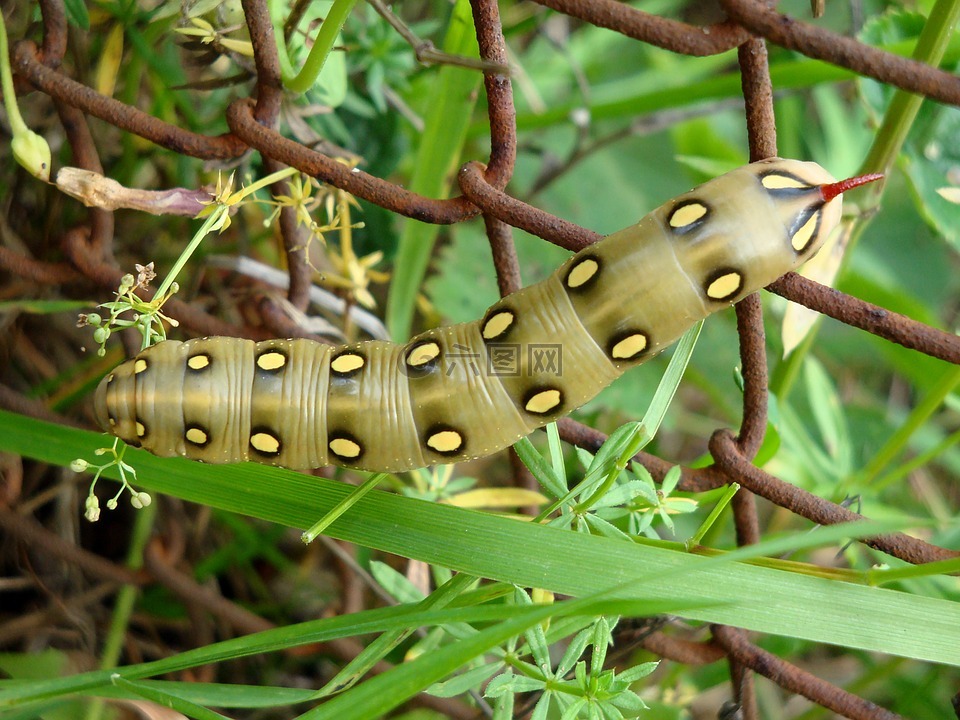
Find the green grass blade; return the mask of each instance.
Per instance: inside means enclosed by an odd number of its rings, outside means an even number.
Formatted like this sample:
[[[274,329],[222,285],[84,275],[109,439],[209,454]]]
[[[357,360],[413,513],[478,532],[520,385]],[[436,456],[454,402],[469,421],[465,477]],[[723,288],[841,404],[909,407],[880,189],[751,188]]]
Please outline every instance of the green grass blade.
[[[445,197],[455,167],[458,162],[476,101],[478,88],[482,77],[478,71],[450,65],[439,68],[427,108],[424,127],[409,187],[411,191],[430,197]],[[402,341],[409,336],[417,296],[431,256],[439,227],[407,218],[399,243],[386,312],[386,323],[392,337]],[[448,53],[471,57],[479,57],[469,2],[465,0],[458,0],[453,12],[443,49]]]
[[[840,491],[874,482],[881,473],[888,469],[914,436],[922,430],[933,414],[939,410],[948,396],[954,392],[960,382],[960,367],[948,367],[935,385],[911,411],[907,417],[886,441],[881,448],[857,474],[843,483]]]
[[[91,671],[70,676],[30,680],[0,681],[0,714],[6,719],[9,709],[41,704],[69,694],[82,693],[106,697],[118,695],[114,679],[137,680],[234,659],[353,636],[458,622],[489,623],[513,619],[517,614],[516,607],[503,605],[423,611],[408,605],[371,610],[269,630],[209,645],[160,660],[109,670]],[[565,616],[576,612],[586,614],[656,614],[692,606],[691,602],[669,601],[602,601],[589,600],[555,604],[547,615]],[[238,694],[230,704],[234,706],[262,707],[271,705],[270,699],[248,687],[245,693],[251,705]],[[209,693],[199,698],[190,693],[183,693],[174,686],[168,686],[167,692],[197,703],[221,704]],[[272,704],[308,701],[312,695],[293,695],[281,687]]]
[[[128,681],[122,678],[116,678],[113,683],[121,688],[129,691],[134,697],[138,696],[154,702],[163,707],[171,708],[184,716],[198,720],[230,720],[228,717],[219,713],[170,693],[161,687]]]
[[[677,345],[666,370],[648,407],[641,422],[645,433],[650,440],[655,436],[672,401],[695,348],[703,326],[704,321],[700,320],[692,327],[684,333]]]
[[[329,528],[330,536],[477,576],[581,597],[655,573],[667,573],[656,582],[626,591],[620,597],[659,599],[698,597],[711,606],[685,612],[691,619],[737,625],[751,630],[951,664],[960,666],[960,604],[749,564],[733,563],[702,565],[702,558],[674,550],[575,533],[449,506],[424,502],[376,491],[366,496]],[[125,459],[137,467],[140,487],[298,528],[308,527],[352,490],[341,483],[273,468],[252,465],[210,466],[177,459],[161,459],[131,448]],[[0,450],[62,465],[103,443],[103,436],[45,423],[7,412],[0,412]],[[822,528],[823,532],[850,532],[845,528]]]

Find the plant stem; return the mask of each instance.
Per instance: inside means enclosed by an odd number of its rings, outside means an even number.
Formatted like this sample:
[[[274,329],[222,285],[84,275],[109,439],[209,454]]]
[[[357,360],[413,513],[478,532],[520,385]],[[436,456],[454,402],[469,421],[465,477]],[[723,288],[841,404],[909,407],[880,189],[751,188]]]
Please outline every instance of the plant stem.
[[[283,82],[287,88],[298,93],[304,93],[314,85],[337,38],[347,18],[359,0],[334,0],[329,12],[320,26],[313,44],[306,60],[300,72],[293,77],[283,76]],[[282,28],[277,28],[277,44],[283,43]]]

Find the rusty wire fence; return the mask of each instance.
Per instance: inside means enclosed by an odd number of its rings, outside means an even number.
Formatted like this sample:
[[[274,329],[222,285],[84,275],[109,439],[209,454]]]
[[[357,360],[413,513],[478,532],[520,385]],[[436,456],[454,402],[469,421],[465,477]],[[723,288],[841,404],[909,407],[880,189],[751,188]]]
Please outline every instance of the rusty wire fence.
[[[503,192],[513,173],[518,144],[511,78],[493,71],[485,74],[491,150],[484,162],[467,162],[458,175],[461,195],[448,199],[425,198],[385,179],[349,167],[276,132],[283,96],[277,50],[265,0],[244,0],[243,9],[254,52],[255,84],[249,96],[232,102],[226,116],[229,132],[218,136],[203,136],[166,122],[138,108],[97,93],[60,70],[68,47],[67,23],[62,0],[43,0],[41,44],[25,40],[11,44],[18,93],[38,92],[48,96],[59,117],[74,165],[102,173],[98,149],[86,123],[87,115],[181,155],[203,160],[232,160],[252,150],[274,167],[290,166],[389,211],[427,223],[454,224],[482,215],[491,244],[500,290],[504,295],[519,288],[519,268],[509,228],[520,228],[567,249],[577,250],[597,240],[599,235],[515,199]],[[766,43],[776,44],[942,103],[960,105],[960,77],[781,15],[765,3],[754,0],[720,0],[728,20],[705,28],[651,15],[613,0],[536,0],[550,9],[676,53],[703,57],[737,48],[752,161],[778,155]],[[807,492],[754,466],[751,461],[762,442],[767,424],[768,377],[760,300],[752,295],[736,306],[744,384],[743,423],[736,434],[718,429],[709,443],[716,464],[702,469],[683,468],[682,490],[704,491],[735,482],[751,492],[736,495],[734,510],[738,540],[743,545],[760,540],[754,495],[820,525],[861,520],[856,512]],[[709,643],[691,643],[654,630],[640,634],[642,646],[662,657],[696,665],[728,658],[735,697],[744,718],[759,717],[751,679],[754,671],[844,717],[878,719],[898,716],[757,647],[741,630],[717,626]],[[59,232],[59,248],[48,248],[49,257],[0,245],[0,269],[14,281],[40,286],[98,288],[103,296],[116,289],[124,272],[114,258],[114,217],[107,210],[91,209],[85,222]],[[790,273],[769,287],[772,292],[847,324],[949,363],[960,364],[960,338]],[[173,300],[166,309],[193,333],[256,337],[303,335],[302,331],[267,300],[256,325],[234,325],[189,304]],[[496,0],[473,0],[473,12],[481,58],[495,67],[509,64]],[[904,534],[894,533],[866,539],[870,546],[911,564],[957,558],[959,553]],[[311,273],[293,223],[281,222],[288,255],[290,304],[306,310]],[[4,531],[64,554],[60,541],[4,509]],[[9,387],[0,387],[0,405],[18,412],[70,422]],[[594,452],[606,436],[568,417],[560,423],[563,439]],[[105,561],[82,556],[78,561],[102,576],[144,583]],[[673,464],[646,453],[637,458],[659,480]],[[451,716],[470,716],[443,704]],[[158,569],[151,580],[167,582]],[[260,629],[241,619],[240,628]]]

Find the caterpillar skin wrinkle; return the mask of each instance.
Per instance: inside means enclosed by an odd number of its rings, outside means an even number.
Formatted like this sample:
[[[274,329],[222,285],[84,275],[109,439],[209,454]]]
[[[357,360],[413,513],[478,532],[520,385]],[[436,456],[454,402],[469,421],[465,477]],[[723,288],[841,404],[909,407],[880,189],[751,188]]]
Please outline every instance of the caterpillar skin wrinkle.
[[[478,321],[429,330],[404,344],[373,341],[335,347],[304,339],[259,341],[223,337],[161,342],[119,366],[100,383],[95,396],[96,418],[104,430],[159,456],[181,456],[212,463],[251,461],[293,468],[311,468],[331,464],[367,470],[392,472],[482,457],[501,449],[585,403],[626,370],[657,354],[697,321],[762,288],[812,257],[841,218],[842,192],[877,178],[869,176],[838,182],[816,163],[774,159],[741,167],[662,205],[631,227],[615,233],[569,258],[550,278],[501,299]]]

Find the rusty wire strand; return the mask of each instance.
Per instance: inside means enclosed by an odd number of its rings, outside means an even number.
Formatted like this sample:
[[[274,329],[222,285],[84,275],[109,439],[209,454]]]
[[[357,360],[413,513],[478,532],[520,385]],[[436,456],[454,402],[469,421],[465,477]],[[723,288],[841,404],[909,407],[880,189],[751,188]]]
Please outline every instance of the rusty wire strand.
[[[922,95],[946,104],[960,105],[960,78],[937,68],[881,50],[822,28],[806,24],[768,8],[765,3],[757,0],[720,0],[729,17],[753,32],[780,46],[799,52],[809,57],[826,61],[907,91]]]
[[[592,0],[586,3],[581,0],[533,0],[539,4],[571,16],[579,18],[597,26],[613,30],[629,37],[678,53],[694,56],[707,56],[729,51],[747,41],[750,34],[733,22],[721,22],[704,28],[642,12],[616,0]]]
[[[256,148],[264,156],[298,169],[302,172],[393,212],[425,222],[440,224],[453,224],[476,216],[480,211],[463,197],[441,200],[424,197],[356,168],[350,168],[328,156],[310,149],[260,125],[253,115],[253,102],[247,98],[233,102],[228,108],[226,116],[228,124],[236,137]]]
[[[794,665],[790,664],[750,643],[742,631],[724,626],[713,626],[714,637],[730,656],[789,691],[802,695],[822,706],[852,720],[902,720],[902,716],[898,715],[829,683]]]
[[[42,401],[30,398],[11,388],[0,384],[0,406],[14,412],[56,424],[81,428],[89,427],[88,423],[82,423],[53,411]]]
[[[761,447],[766,430],[768,397],[768,371],[766,359],[766,343],[761,300],[756,293],[740,301],[736,307],[738,334],[740,341],[741,372],[744,380],[743,411],[738,443],[745,455],[752,458]],[[776,131],[773,104],[773,94],[764,40],[753,38],[738,47],[738,60],[741,71],[741,85],[745,103],[747,131],[751,162],[777,156]],[[750,525],[756,524],[756,518],[750,519],[737,514],[738,528],[741,522]],[[738,502],[733,508],[743,511],[749,507]]]
[[[38,47],[30,41],[20,41],[14,49],[14,68],[19,75],[26,78],[37,88],[58,101],[71,105],[114,126],[149,140],[160,146],[178,153],[201,159],[224,159],[237,157],[247,151],[247,146],[236,138],[229,134],[212,137],[191,132],[160,120],[136,108],[101,94],[44,65],[38,56]]]
[[[759,710],[754,691],[754,676],[749,667],[742,662],[736,654],[728,652],[728,663],[730,667],[731,684],[733,689],[733,701],[739,707],[743,720],[756,720],[759,716]],[[725,627],[726,632],[744,632],[735,628]]]
[[[641,645],[647,650],[665,659],[690,665],[703,665],[716,662],[724,658],[725,654],[716,644],[696,642],[673,636],[658,631],[650,634],[643,638]]]
[[[514,227],[521,229],[568,250],[578,251],[602,239],[602,235],[565,220],[527,204],[497,189],[485,181],[483,164],[474,161],[466,164],[462,167],[458,176],[460,187],[466,198],[486,214]]]
[[[308,261],[307,247],[308,229],[299,225],[296,207],[285,205],[280,208],[278,223],[286,257],[287,269],[290,281],[286,297],[298,311],[305,311],[309,303],[309,293],[312,282],[312,269]],[[291,179],[282,179],[273,184],[271,191],[274,197],[283,196],[292,196]],[[264,170],[268,175],[283,169],[283,165],[273,159],[264,157]]]
[[[766,432],[769,383],[762,302],[757,292],[736,303],[736,313],[743,387],[742,418],[736,442],[744,457],[753,458],[761,446]],[[772,89],[766,45],[762,39],[751,38],[739,46],[737,53],[741,74],[741,88],[744,100],[750,162],[778,156]],[[748,489],[742,487],[733,498],[731,505],[738,547],[758,543],[761,536],[755,497]],[[728,658],[734,699],[744,720],[756,720],[759,716],[754,690],[753,674],[735,655],[731,654]]]
[[[823,499],[803,489],[779,479],[755,466],[741,454],[733,435],[727,430],[717,430],[710,440],[710,451],[716,462],[718,469],[754,493],[781,507],[818,524],[827,525],[856,522],[866,518],[841,506]],[[960,552],[938,547],[902,533],[892,533],[863,539],[864,543],[907,562],[919,564],[960,557]]]
[[[40,0],[39,4],[43,21],[43,37],[39,55],[40,61],[54,70],[59,67],[66,53],[68,28],[65,7],[62,0]]]
[[[791,301],[892,342],[954,364],[960,364],[960,337],[851,296],[794,273],[789,273],[770,285],[769,290]]]
[[[498,287],[501,297],[517,292],[522,286],[519,263],[510,225],[488,215],[483,215],[486,232],[494,260]]]
[[[6,247],[0,246],[0,267],[18,277],[47,285],[63,285],[75,282],[85,282],[85,278],[77,274],[76,270],[69,263],[59,262],[52,263],[34,259]]]
[[[256,86],[255,90],[256,104],[253,115],[257,121],[269,127],[274,127],[278,119],[283,92],[280,65],[275,42],[274,32],[266,0],[242,0],[242,6],[252,44],[256,69]]]
[[[73,162],[77,167],[100,174],[104,172],[98,151],[85,115],[75,107],[60,101],[55,101],[55,106],[73,156]],[[108,262],[112,261],[112,250],[115,225],[113,212],[98,208],[89,208],[89,216],[88,251],[92,256]]]

